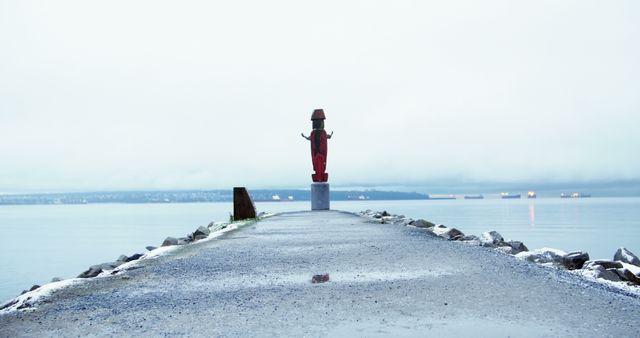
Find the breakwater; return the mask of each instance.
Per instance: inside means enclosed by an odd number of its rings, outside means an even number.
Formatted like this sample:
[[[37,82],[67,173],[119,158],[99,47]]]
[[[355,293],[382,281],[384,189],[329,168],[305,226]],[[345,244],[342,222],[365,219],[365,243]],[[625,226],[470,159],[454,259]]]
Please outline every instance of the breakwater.
[[[460,234],[441,228],[442,234],[424,227],[379,221],[340,211],[286,213],[234,230],[229,230],[212,240],[203,239],[192,244],[167,246],[165,254],[128,263],[136,269],[121,269],[118,273],[88,279],[54,290],[25,309],[11,311],[0,316],[3,334],[12,336],[129,335],[299,336],[304,335],[318,336],[384,332],[390,335],[419,336],[430,335],[459,335],[524,336],[603,336],[631,337],[639,330],[640,300],[637,295],[608,287],[560,269],[549,269],[481,245],[464,245],[453,239]],[[588,325],[584,323],[609,323],[605,325]],[[312,283],[318,275],[321,282]]]

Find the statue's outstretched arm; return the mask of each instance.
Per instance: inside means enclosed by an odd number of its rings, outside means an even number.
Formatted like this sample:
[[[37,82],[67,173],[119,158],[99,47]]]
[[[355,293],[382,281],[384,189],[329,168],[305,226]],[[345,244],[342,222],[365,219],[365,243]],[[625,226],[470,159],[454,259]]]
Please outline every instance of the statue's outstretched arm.
[[[310,140],[310,137],[305,136],[304,133],[301,133],[301,136],[307,140]]]
[[[330,131],[332,132],[328,135],[327,136],[327,137],[329,140],[332,136],[333,135],[333,131]]]

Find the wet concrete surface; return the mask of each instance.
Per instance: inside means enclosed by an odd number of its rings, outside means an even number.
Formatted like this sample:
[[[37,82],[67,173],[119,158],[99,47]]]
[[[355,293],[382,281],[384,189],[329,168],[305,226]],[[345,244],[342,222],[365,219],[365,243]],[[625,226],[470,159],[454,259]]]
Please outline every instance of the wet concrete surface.
[[[637,337],[640,330],[640,299],[563,271],[537,266],[491,250],[443,240],[422,229],[388,224],[374,224],[361,217],[334,211],[319,211],[282,214],[228,233],[214,240],[185,246],[163,257],[139,261],[139,268],[114,276],[94,279],[58,290],[33,308],[0,316],[0,337],[62,336],[257,336],[444,337]],[[311,283],[313,274],[330,274],[327,283]]]

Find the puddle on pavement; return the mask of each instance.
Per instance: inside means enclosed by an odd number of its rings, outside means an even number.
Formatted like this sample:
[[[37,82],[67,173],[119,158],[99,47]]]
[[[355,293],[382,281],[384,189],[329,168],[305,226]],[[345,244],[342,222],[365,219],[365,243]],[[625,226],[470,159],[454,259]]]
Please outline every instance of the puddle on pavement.
[[[351,272],[311,271],[304,274],[286,274],[270,273],[250,275],[221,277],[215,279],[207,282],[197,281],[191,281],[194,287],[203,287],[220,290],[229,289],[257,288],[267,286],[305,285],[306,283],[310,288],[319,284],[311,284],[312,275],[329,273],[329,281],[322,285],[341,283],[346,283],[350,284],[419,279],[436,278],[448,276],[458,272],[454,270],[415,270],[413,271],[363,271]]]

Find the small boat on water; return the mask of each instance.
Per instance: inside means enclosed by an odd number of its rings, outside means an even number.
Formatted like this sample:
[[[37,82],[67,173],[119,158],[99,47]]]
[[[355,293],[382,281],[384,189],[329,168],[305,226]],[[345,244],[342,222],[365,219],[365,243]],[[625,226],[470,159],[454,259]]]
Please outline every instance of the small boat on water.
[[[571,198],[587,198],[592,196],[590,194],[586,194],[575,192],[571,194]]]
[[[428,196],[427,194],[427,199],[432,200],[451,200],[456,199],[455,195],[452,194],[446,195],[437,194],[439,195],[433,195],[429,194]]]
[[[475,195],[466,195],[465,194],[464,199],[483,199],[484,197],[483,195],[479,194]]]
[[[527,195],[528,198],[537,198],[537,196],[536,192],[532,191],[529,191]]]
[[[521,195],[519,194],[511,194],[507,192],[503,192],[500,194],[502,199],[520,199],[521,197]]]

